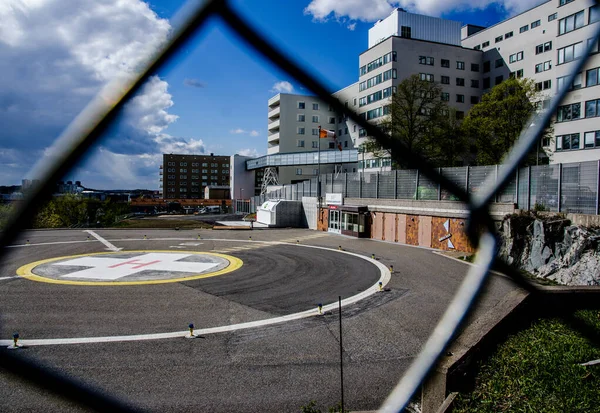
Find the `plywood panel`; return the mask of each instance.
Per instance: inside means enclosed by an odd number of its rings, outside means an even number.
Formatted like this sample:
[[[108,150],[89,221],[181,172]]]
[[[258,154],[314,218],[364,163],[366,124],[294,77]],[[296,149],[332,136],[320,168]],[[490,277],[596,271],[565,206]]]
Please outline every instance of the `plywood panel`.
[[[406,232],[407,218],[406,214],[398,214],[397,217],[397,242],[404,244],[406,244]]]
[[[384,213],[380,212],[373,212],[372,215],[372,223],[371,238],[379,240],[383,240],[384,230],[383,231],[384,225]]]
[[[328,214],[329,210],[325,208],[322,208],[318,210],[317,229],[319,231],[327,231],[328,229]]]
[[[432,221],[432,216],[419,216],[419,246],[427,247],[431,247],[431,243]]]
[[[406,243],[412,245],[419,245],[419,215],[406,215]]]
[[[385,213],[384,228],[384,236],[386,241],[396,242],[396,215],[398,214],[392,213]]]
[[[466,221],[463,219],[438,217],[434,217],[432,221],[432,226],[431,237],[432,247],[437,249],[458,251],[465,252],[475,252],[469,241],[466,232]]]

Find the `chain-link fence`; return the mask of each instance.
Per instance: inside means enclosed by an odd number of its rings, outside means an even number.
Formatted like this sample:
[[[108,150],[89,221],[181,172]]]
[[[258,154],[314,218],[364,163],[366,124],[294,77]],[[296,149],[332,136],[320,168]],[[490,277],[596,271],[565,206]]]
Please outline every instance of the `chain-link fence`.
[[[592,190],[595,181],[588,169],[594,167],[586,164],[529,168],[524,171],[517,168],[536,145],[567,92],[577,73],[581,72],[596,42],[589,42],[581,58],[570,63],[570,73],[546,109],[529,120],[518,141],[506,156],[505,165],[495,171],[480,169],[472,176],[473,182],[469,183],[466,170],[458,168],[433,168],[425,160],[361,117],[331,95],[321,82],[302,69],[232,9],[227,0],[191,1],[187,3],[181,26],[175,29],[161,51],[150,57],[143,69],[127,78],[114,79],[79,115],[56,142],[54,158],[37,166],[35,172],[41,179],[11,218],[0,239],[0,254],[6,255],[7,248],[24,228],[28,228],[39,205],[51,198],[53,185],[67,174],[77,162],[99,139],[117,117],[126,102],[136,94],[148,78],[155,73],[212,17],[219,17],[246,44],[302,84],[338,113],[343,114],[398,157],[396,161],[413,170],[395,177],[395,196],[400,198],[439,199],[455,199],[464,202],[470,210],[468,232],[471,242],[479,248],[475,265],[471,267],[446,311],[419,354],[385,401],[381,409],[386,412],[399,411],[403,409],[447,346],[473,306],[492,268],[500,269],[536,297],[541,305],[567,312],[575,308],[599,308],[600,292],[594,289],[565,294],[559,290],[542,289],[526,280],[519,272],[496,258],[497,242],[493,221],[488,212],[489,204],[514,192],[519,206],[529,210],[532,202],[556,203],[556,208],[589,211],[594,205],[585,188]],[[3,350],[0,354],[0,366],[26,380],[65,398],[99,411],[135,411],[135,409],[92,388],[29,360],[21,355]],[[390,175],[374,174],[334,177],[321,181],[321,193],[338,191],[350,182],[359,183],[345,190],[348,195],[358,193],[364,197],[391,196]],[[593,38],[599,39],[600,25],[596,25]],[[549,193],[557,193],[556,200],[543,198]],[[314,193],[310,182],[308,192]],[[298,191],[289,196],[300,196]],[[286,198],[287,190],[282,188]]]
[[[495,196],[492,202],[517,204],[520,209],[529,209],[543,211],[599,215],[599,202],[600,160],[579,163],[559,164],[526,167],[514,172],[507,186]],[[326,174],[300,183],[282,186],[254,199],[255,204],[259,205],[264,201],[274,199],[299,200],[303,197],[317,197],[316,188],[320,179],[322,194],[331,193],[339,193],[346,198],[367,198],[417,200],[457,200],[458,198],[434,181],[422,176],[418,170],[398,170],[382,172]],[[459,187],[468,189],[468,194],[474,194],[481,190],[488,181],[496,183],[501,165],[468,167],[441,168],[440,173],[448,177]]]

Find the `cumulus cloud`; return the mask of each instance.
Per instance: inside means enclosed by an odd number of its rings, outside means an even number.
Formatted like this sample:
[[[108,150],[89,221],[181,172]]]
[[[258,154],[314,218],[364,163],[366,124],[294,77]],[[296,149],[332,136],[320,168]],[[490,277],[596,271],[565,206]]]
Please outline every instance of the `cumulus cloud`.
[[[250,131],[242,129],[243,128],[236,128],[238,129],[234,129],[230,130],[230,133],[233,134],[247,134],[250,136],[254,137],[259,136],[259,132],[255,130],[250,130]]]
[[[248,148],[246,149],[242,149],[237,152],[237,154],[242,156],[257,157],[261,156],[261,155],[256,148]]]
[[[396,7],[401,7],[409,11],[422,14],[437,16],[453,11],[461,10],[463,11],[483,9],[491,5],[496,5],[505,11],[507,15],[514,15],[544,2],[547,0],[396,0],[312,0],[304,10],[304,14],[313,16],[316,21],[324,22],[333,17],[336,21],[347,22],[345,20],[371,22],[387,17]],[[350,30],[354,29],[351,23],[347,25]]]
[[[142,0],[4,0],[0,5],[0,122],[0,163],[3,167],[4,184],[19,182],[35,162],[44,156],[52,156],[51,144],[70,122],[102,87],[115,77],[137,72],[147,57],[166,41],[171,29],[169,21],[159,18]],[[138,183],[135,187],[157,188],[157,174],[162,152],[190,153],[203,150],[202,140],[177,138],[166,134],[165,129],[179,117],[168,112],[174,103],[164,80],[154,75],[125,107],[117,122],[112,126],[99,147],[78,166],[79,171],[99,183],[102,176],[122,183],[130,180]],[[89,172],[85,172],[89,161]]]
[[[275,83],[270,91],[272,92],[283,93],[291,93],[295,90],[293,86],[290,82],[286,81],[281,81]]]
[[[204,88],[205,86],[205,84],[197,79],[194,79],[186,78],[183,83],[188,86],[198,88]]]

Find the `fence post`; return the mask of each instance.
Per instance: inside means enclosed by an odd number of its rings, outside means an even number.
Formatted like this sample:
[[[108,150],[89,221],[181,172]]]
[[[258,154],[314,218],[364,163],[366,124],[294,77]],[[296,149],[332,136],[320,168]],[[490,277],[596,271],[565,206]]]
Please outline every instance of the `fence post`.
[[[600,160],[598,160],[597,171],[597,183],[596,202],[596,215],[600,215],[600,202],[599,204],[600,198]]]
[[[438,201],[441,201],[441,185],[438,181]],[[441,176],[442,170],[442,169],[440,166],[438,169],[438,172]]]
[[[395,170],[394,173],[394,199],[398,199],[398,189],[397,191],[398,183],[398,170]]]
[[[364,177],[364,173],[363,172],[359,172],[359,194],[358,192],[359,198],[362,198],[362,182]]]
[[[499,166],[497,163],[495,166],[495,186],[497,189],[498,173]],[[494,202],[497,203],[498,203],[498,192],[496,189],[495,193]],[[518,167],[517,168],[518,170]]]
[[[380,172],[376,172],[376,178],[375,198],[378,199],[379,197],[379,190]]]
[[[347,177],[348,173],[344,173],[344,184],[343,197],[347,197],[347,184],[348,186]]]
[[[417,168],[416,172],[415,187],[415,200],[418,200],[419,198],[418,190],[419,186],[419,171]]]
[[[561,206],[562,186],[562,163],[558,163],[558,190],[557,203],[558,213],[562,212],[561,211]]]
[[[465,191],[468,195],[469,191],[469,175],[470,169],[468,165],[466,167],[465,187]]]
[[[517,206],[518,209],[519,207],[519,169],[517,166],[516,171],[516,179],[515,198],[515,202]]]
[[[531,210],[531,166],[528,167],[527,186],[527,210]]]

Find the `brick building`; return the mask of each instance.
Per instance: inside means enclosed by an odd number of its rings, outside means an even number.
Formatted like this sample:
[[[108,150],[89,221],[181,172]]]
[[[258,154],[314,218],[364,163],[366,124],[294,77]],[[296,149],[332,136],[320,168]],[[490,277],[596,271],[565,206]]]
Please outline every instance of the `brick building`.
[[[212,153],[209,155],[189,155],[163,154],[163,163],[160,167],[160,177],[163,199],[200,199],[204,198],[204,191],[206,186],[229,186],[230,182],[230,156],[216,156]]]

